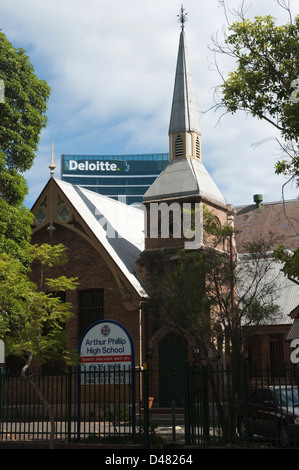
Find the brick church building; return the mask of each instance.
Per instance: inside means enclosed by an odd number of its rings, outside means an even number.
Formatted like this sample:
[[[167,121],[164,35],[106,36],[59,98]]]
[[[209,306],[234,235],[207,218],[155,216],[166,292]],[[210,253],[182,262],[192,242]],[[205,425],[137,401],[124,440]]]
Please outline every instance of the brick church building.
[[[183,23],[180,36],[169,130],[169,164],[144,195],[142,210],[55,178],[53,160],[51,166],[51,177],[32,208],[35,218],[31,243],[61,243],[67,247],[68,264],[44,274],[45,278],[57,275],[77,276],[79,284],[77,290],[66,293],[66,300],[72,304],[74,316],[66,326],[73,348],[78,347],[81,336],[90,325],[102,319],[113,320],[124,326],[130,334],[134,343],[135,367],[141,367],[145,362],[149,364],[150,378],[150,394],[155,397],[155,403],[167,407],[174,398],[178,406],[182,405],[183,389],[182,376],[186,359],[192,362],[194,353],[194,340],[187,331],[183,335],[171,325],[158,319],[148,308],[150,295],[148,287],[154,282],[155,272],[152,261],[167,250],[182,248],[190,241],[182,231],[175,237],[171,231],[177,221],[173,219],[165,225],[171,235],[165,237],[161,232],[164,221],[152,215],[159,205],[169,209],[173,203],[176,208],[205,206],[213,213],[216,222],[222,226],[233,224],[233,212],[204,166],[201,151],[201,137],[197,107],[188,60],[184,27]],[[200,248],[205,243],[204,232],[199,232],[195,238],[196,248]],[[32,276],[38,278],[39,272],[35,269]],[[230,247],[223,247],[229,251]]]

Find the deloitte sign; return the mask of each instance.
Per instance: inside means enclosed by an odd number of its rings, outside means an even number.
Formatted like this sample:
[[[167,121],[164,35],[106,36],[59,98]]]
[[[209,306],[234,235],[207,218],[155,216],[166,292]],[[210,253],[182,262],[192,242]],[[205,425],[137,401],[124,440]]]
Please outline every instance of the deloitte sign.
[[[68,169],[69,171],[84,172],[89,172],[87,171],[95,172],[93,171],[100,172],[115,172],[120,170],[119,166],[114,162],[106,161],[92,161],[86,160],[82,162],[79,162],[74,160],[70,160],[68,165]]]

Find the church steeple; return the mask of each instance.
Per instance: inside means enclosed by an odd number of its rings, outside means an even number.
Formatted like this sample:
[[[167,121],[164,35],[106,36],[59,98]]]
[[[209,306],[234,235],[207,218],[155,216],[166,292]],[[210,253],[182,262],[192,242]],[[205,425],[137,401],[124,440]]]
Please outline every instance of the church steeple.
[[[186,15],[182,6],[179,18],[181,25],[181,29],[176,69],[175,81],[170,121],[169,129],[170,155],[170,161],[185,158],[197,158],[201,160],[201,138],[197,105],[194,90],[192,78],[189,65],[184,27],[186,20]]]
[[[170,161],[167,167],[158,177],[144,195],[143,204],[150,204],[151,202],[172,201],[200,200],[222,208],[226,207],[225,199],[206,169],[202,163],[201,154],[201,137],[199,125],[199,117],[188,58],[184,28],[186,15],[182,6],[179,18],[181,29],[176,71],[175,82],[169,129],[169,149]]]

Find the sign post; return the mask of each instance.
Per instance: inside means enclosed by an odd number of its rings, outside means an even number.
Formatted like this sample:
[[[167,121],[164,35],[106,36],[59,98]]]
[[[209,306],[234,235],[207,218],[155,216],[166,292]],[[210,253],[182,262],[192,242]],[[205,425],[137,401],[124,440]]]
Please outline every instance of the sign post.
[[[78,377],[78,438],[80,429],[80,393],[81,385],[122,384],[131,384],[132,388],[132,426],[133,436],[135,433],[135,377],[134,354],[134,346],[130,335],[124,326],[117,322],[112,320],[100,320],[86,329],[81,338],[79,345],[79,351],[80,361]]]
[[[5,346],[3,340],[0,340],[0,368],[4,367],[5,365]]]
[[[5,346],[3,340],[0,340],[0,425],[1,427],[2,419],[2,409],[3,391],[3,379],[5,363]]]

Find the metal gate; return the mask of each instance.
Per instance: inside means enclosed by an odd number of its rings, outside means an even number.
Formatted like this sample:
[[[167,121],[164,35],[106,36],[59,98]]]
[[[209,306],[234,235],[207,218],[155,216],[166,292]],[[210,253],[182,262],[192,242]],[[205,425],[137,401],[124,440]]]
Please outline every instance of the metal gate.
[[[186,368],[185,431],[185,442],[189,445],[219,445],[232,444],[242,447],[260,448],[277,447],[298,447],[299,443],[299,373],[298,368],[285,367],[262,369],[251,369],[246,364],[238,371],[227,368],[206,366]]]

